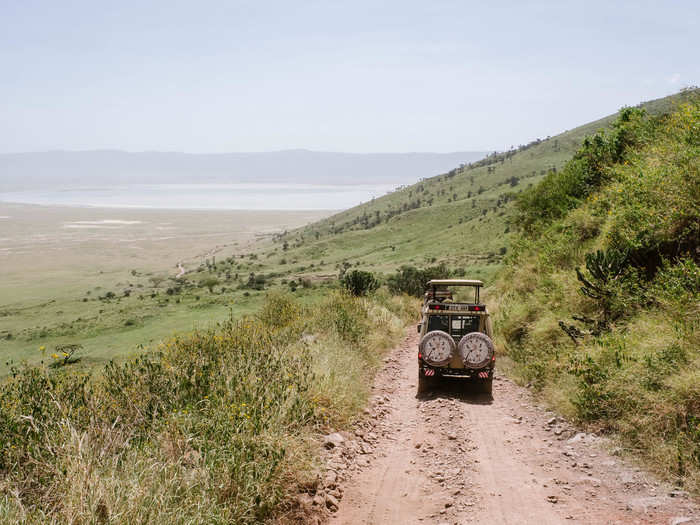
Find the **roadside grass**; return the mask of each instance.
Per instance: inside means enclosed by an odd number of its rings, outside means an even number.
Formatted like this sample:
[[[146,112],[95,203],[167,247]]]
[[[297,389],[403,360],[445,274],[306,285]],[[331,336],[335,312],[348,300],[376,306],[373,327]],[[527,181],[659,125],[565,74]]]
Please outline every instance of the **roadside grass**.
[[[509,370],[522,384],[530,384],[555,409],[593,430],[615,436],[625,449],[654,471],[693,492],[700,493],[700,287],[700,269],[697,258],[700,229],[700,141],[699,137],[700,103],[692,97],[668,115],[652,119],[632,110],[622,111],[618,132],[626,144],[611,157],[609,151],[617,147],[615,134],[591,141],[576,157],[595,159],[584,172],[576,159],[559,174],[549,176],[547,186],[534,188],[533,194],[567,195],[561,207],[551,204],[552,217],[542,218],[537,195],[526,195],[518,209],[525,229],[516,240],[495,289],[495,329],[500,347],[508,357]],[[577,189],[572,179],[586,187]]]
[[[160,344],[159,353],[108,365],[99,373],[31,366],[15,371],[0,389],[1,474],[0,485],[6,501],[0,506],[0,520],[27,523],[101,522],[106,523],[257,523],[282,510],[289,492],[307,483],[313,464],[312,433],[348,423],[365,403],[371,378],[386,348],[396,343],[415,308],[415,300],[379,291],[375,297],[354,298],[336,290],[318,303],[307,307],[286,294],[270,293],[259,315],[226,321],[216,328],[182,334]]]

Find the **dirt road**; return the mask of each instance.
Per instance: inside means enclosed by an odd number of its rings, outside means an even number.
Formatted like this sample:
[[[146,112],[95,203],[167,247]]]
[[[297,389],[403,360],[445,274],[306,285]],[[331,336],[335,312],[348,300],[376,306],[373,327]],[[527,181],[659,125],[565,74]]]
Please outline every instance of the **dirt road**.
[[[611,446],[601,438],[577,431],[536,404],[526,390],[503,378],[496,378],[493,397],[468,395],[454,388],[442,389],[422,398],[416,398],[416,358],[417,336],[410,335],[390,354],[377,378],[367,416],[352,433],[329,434],[326,439],[328,469],[324,483],[310,505],[329,509],[327,519],[332,524],[409,524],[424,523],[535,524],[700,524],[700,512],[688,495],[663,484],[606,451]]]

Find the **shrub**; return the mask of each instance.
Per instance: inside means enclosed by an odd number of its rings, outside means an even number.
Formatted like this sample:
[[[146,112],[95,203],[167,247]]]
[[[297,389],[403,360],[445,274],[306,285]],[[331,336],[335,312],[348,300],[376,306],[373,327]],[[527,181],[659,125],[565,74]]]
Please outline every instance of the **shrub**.
[[[637,108],[624,108],[620,113],[610,132],[599,131],[595,136],[585,138],[581,147],[561,171],[550,171],[540,183],[522,193],[517,200],[517,217],[515,222],[526,234],[535,235],[543,225],[562,217],[570,210],[576,207],[588,196],[599,189],[603,183],[610,181],[612,175],[610,166],[623,160],[628,149],[640,142],[654,123],[647,118],[644,110]]]
[[[214,287],[218,285],[220,282],[217,278],[213,277],[209,277],[200,281],[199,284],[200,287],[204,287],[208,289],[210,293],[214,293],[213,292]]]
[[[356,344],[361,343],[364,339],[370,328],[368,324],[368,317],[366,309],[362,305],[361,300],[348,293],[339,292],[331,294],[322,304],[322,310],[324,313],[324,318],[320,321],[323,326],[329,328],[335,332],[341,340]]]
[[[580,293],[596,301],[603,314],[604,322],[616,317],[621,313],[614,310],[613,305],[615,301],[616,290],[615,284],[623,275],[628,264],[626,254],[613,249],[605,251],[599,250],[585,255],[586,266],[589,276],[585,276],[580,269],[576,268],[577,277],[581,284]]]
[[[355,296],[363,296],[375,291],[379,286],[379,282],[371,272],[359,270],[353,270],[350,272],[346,272],[340,281],[342,286],[350,293]]]
[[[391,292],[395,294],[404,293],[416,297],[421,297],[424,293],[426,284],[429,280],[434,279],[449,278],[452,274],[445,264],[441,264],[423,269],[419,269],[413,266],[407,265],[402,266],[394,275],[389,276],[387,283]]]
[[[267,295],[266,300],[258,316],[264,324],[279,327],[283,327],[288,325],[299,318],[300,314],[300,308],[297,302],[287,294],[276,292]]]
[[[75,355],[78,352],[84,348],[81,344],[70,343],[68,344],[60,344],[55,347],[55,351],[51,356],[54,360],[49,366],[53,368],[56,368],[79,362],[82,358]]]
[[[257,275],[253,272],[251,272],[245,285],[243,285],[243,288],[258,290],[263,290],[267,281],[267,277],[262,274],[257,274]]]

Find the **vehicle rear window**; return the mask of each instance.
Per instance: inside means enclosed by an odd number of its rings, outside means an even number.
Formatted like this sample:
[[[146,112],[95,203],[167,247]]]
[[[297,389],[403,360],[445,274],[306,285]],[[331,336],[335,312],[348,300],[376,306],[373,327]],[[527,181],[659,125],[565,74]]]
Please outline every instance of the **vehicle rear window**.
[[[428,331],[439,330],[444,331],[449,333],[449,316],[445,315],[433,315],[428,317]]]
[[[450,323],[450,334],[455,338],[461,338],[462,336],[479,330],[479,316],[451,316]]]
[[[431,315],[428,319],[428,331],[439,330],[446,332],[458,339],[467,334],[479,331],[479,316],[460,316],[438,315]]]

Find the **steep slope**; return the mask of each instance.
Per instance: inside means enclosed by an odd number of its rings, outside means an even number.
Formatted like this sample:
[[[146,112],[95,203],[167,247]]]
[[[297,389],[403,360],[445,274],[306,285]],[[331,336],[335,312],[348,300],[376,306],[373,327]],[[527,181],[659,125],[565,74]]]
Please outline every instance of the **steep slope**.
[[[537,140],[507,152],[490,155],[480,161],[457,167],[449,172],[426,179],[308,226],[277,237],[278,253],[283,253],[285,261],[294,262],[315,261],[314,269],[304,268],[308,275],[346,262],[385,272],[405,263],[421,264],[438,261],[446,263],[454,268],[463,268],[474,277],[492,277],[510,243],[510,228],[508,224],[512,209],[511,205],[518,193],[542,180],[547,173],[559,171],[581,144],[584,137],[610,125],[616,116],[612,115],[544,140]],[[642,104],[651,115],[665,112],[685,95],[681,94]]]
[[[496,330],[502,348],[511,361],[513,373],[538,391],[563,414],[598,431],[613,433],[627,450],[639,456],[656,471],[693,491],[700,491],[700,189],[700,98],[696,89],[672,113],[653,118],[636,109],[623,110],[610,131],[588,140],[562,171],[549,177],[519,198],[517,216],[521,232],[498,283]]]

